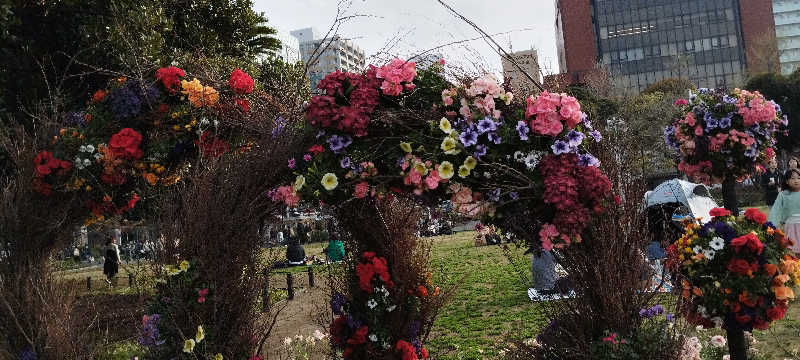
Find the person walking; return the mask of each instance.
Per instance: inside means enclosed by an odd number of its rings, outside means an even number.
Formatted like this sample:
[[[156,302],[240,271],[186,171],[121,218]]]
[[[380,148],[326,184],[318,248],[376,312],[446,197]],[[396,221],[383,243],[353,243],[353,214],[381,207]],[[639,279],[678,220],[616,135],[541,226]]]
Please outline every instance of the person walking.
[[[769,220],[776,226],[782,226],[786,235],[794,243],[789,247],[795,254],[800,254],[800,169],[788,169],[783,184],[783,189],[776,198],[775,202],[770,211]]]
[[[764,198],[767,205],[771,207],[774,203],[780,190],[781,177],[777,167],[777,160],[773,158],[767,164],[767,169],[761,176],[761,184],[764,190]]]
[[[115,277],[119,270],[119,265],[120,259],[119,248],[115,242],[115,238],[112,237],[106,240],[104,253],[105,255],[104,263],[103,272],[106,276],[106,282],[110,285],[112,285],[112,281]]]

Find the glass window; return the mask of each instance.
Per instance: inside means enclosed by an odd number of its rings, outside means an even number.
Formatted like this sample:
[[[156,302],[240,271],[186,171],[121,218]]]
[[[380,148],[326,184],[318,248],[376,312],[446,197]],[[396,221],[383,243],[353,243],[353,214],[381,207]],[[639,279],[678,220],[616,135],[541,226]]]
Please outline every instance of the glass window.
[[[734,20],[734,16],[733,9],[729,8],[727,9],[725,9],[725,14],[727,22],[728,21],[732,21]]]
[[[698,40],[694,40],[694,51],[702,51],[703,49],[703,43],[702,39],[696,39]]]
[[[677,43],[670,43],[669,46],[669,50],[668,54],[673,56],[678,54],[678,48]]]
[[[715,63],[715,74],[720,75],[725,74],[724,68],[722,63]]]
[[[685,41],[683,50],[686,52],[689,52],[693,51],[694,46],[694,42],[692,41]]]
[[[600,38],[603,39],[607,39],[609,34],[608,33],[608,28],[604,26],[602,27],[600,27]]]
[[[715,48],[720,46],[720,38],[716,37],[712,37],[714,38],[711,38],[711,46]]]
[[[711,38],[704,38],[703,41],[703,50],[707,51],[712,49]]]
[[[737,39],[736,35],[729,35],[729,46],[732,47],[736,47],[737,45]]]
[[[667,55],[670,53],[669,46],[668,44],[662,44],[657,46],[661,47],[660,48],[660,54],[663,55]]]

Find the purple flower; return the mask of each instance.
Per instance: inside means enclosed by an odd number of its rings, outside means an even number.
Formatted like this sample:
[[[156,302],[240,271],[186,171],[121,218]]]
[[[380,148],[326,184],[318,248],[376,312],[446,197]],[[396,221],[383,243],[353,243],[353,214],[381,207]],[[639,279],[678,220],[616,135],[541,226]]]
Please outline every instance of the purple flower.
[[[509,197],[513,200],[517,200],[519,198],[519,194],[516,192],[513,191],[509,192]]]
[[[275,138],[278,136],[283,132],[287,122],[286,121],[282,116],[279,116],[275,121],[273,126],[272,133],[272,137]]]
[[[590,121],[588,120],[588,116],[585,112],[581,112],[580,116],[581,122],[583,122],[585,125],[587,129],[592,130],[592,126]]]
[[[757,147],[753,146],[752,146],[750,147],[749,147],[745,150],[744,155],[750,158],[754,158],[757,157],[758,153],[758,151]]]
[[[478,160],[482,159],[480,158],[486,155],[487,151],[487,149],[485,145],[477,145],[473,154],[474,157]]]
[[[303,157],[304,161],[308,162],[312,160],[312,158],[311,154],[305,154]]]
[[[660,315],[664,313],[664,308],[662,305],[658,304],[654,306],[650,309],[654,311],[656,315]]]
[[[327,141],[329,145],[331,150],[335,153],[341,153],[345,149],[352,143],[352,137],[345,135],[344,136],[332,135]]]
[[[296,167],[296,162],[295,158],[292,158],[288,159],[288,167],[291,169],[295,169]]]
[[[35,360],[37,359],[36,354],[32,347],[28,344],[19,354],[18,359],[21,360]]]
[[[665,316],[665,320],[669,322],[672,322],[674,318],[674,314],[669,313],[671,314],[666,314]]]
[[[483,134],[492,131],[496,131],[497,127],[495,123],[491,118],[487,117],[478,122],[477,127],[479,134]]]
[[[737,102],[737,99],[728,95],[724,95],[722,99],[724,103],[731,104],[733,104]]]
[[[346,157],[340,160],[340,167],[344,169],[350,168],[351,164],[351,159],[348,157]]]
[[[596,130],[593,130],[589,132],[589,135],[596,141],[594,142],[599,142],[602,140],[602,136],[600,132]]]
[[[493,202],[499,202],[501,190],[499,188],[495,188],[495,189],[488,192],[487,195],[488,199]]]
[[[346,317],[346,322],[349,327],[354,330],[359,328],[362,324],[362,322],[354,318],[351,314],[347,314]]]
[[[138,339],[139,344],[145,346],[155,346],[163,344],[166,341],[158,339],[160,336],[158,326],[160,319],[160,314],[153,314],[144,318],[143,325],[142,333]]]
[[[85,127],[85,112],[68,112],[65,116],[65,122],[67,125]]]
[[[709,89],[707,88],[699,88],[698,91],[699,94],[706,94],[710,93]]]
[[[460,134],[459,139],[464,146],[467,147],[477,144],[478,136],[478,134],[470,129],[466,130]]]
[[[141,110],[142,103],[141,99],[137,96],[137,92],[133,83],[130,83],[112,92],[109,100],[109,104],[112,111],[113,115],[116,120],[123,120],[135,117]]]
[[[570,146],[575,147],[576,147],[581,144],[584,138],[584,134],[580,132],[571,129],[567,135],[568,142]]]
[[[732,119],[730,114],[729,116],[721,118],[719,122],[719,127],[723,129],[729,128],[731,126],[732,122]]]
[[[343,310],[343,306],[344,306],[346,302],[346,298],[341,294],[339,293],[335,293],[332,297],[330,301],[331,308],[334,314],[337,315],[342,315],[344,314]]]
[[[587,153],[588,154],[579,154],[578,159],[579,165],[584,166],[586,166],[599,167],[600,163],[600,162],[597,158],[592,155]]]
[[[489,131],[488,136],[489,141],[492,141],[495,145],[500,144],[502,140],[500,136],[495,132],[490,132]]]
[[[523,121],[518,121],[518,123],[516,127],[516,129],[520,138],[520,140],[525,141],[529,140],[528,135],[530,130],[526,123]]]
[[[672,140],[675,134],[675,128],[672,126],[668,126],[664,128],[664,140],[667,145],[674,150],[677,151],[679,150],[679,147],[676,141]]]
[[[325,131],[323,130],[319,130],[316,135],[316,138],[319,139],[321,137],[325,135]]]
[[[570,152],[570,148],[567,142],[561,141],[562,140],[557,140],[551,147],[555,155],[558,155]]]
[[[717,128],[719,125],[719,120],[715,119],[717,118],[710,117],[705,119],[706,125],[706,129],[707,131],[710,130]]]

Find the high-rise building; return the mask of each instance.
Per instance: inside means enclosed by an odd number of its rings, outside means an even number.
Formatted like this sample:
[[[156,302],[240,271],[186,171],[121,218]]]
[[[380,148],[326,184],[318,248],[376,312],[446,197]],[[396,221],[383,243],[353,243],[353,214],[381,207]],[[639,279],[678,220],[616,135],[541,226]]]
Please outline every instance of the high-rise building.
[[[786,75],[791,73],[800,67],[800,0],[773,0],[773,11],[776,31],[777,43],[777,48],[780,60],[781,72]]]
[[[616,88],[635,93],[660,80],[677,77],[688,79],[700,87],[730,87],[742,84],[747,70],[760,71],[763,60],[773,55],[759,50],[759,45],[768,41],[775,28],[771,0],[555,0],[557,9],[555,21],[560,70],[573,83],[582,83],[584,77],[599,67],[605,67],[611,74],[612,83]]]
[[[290,33],[298,39],[301,58],[308,66],[308,75],[312,89],[316,89],[316,85],[328,74],[339,70],[347,72],[358,72],[363,70],[365,66],[365,59],[364,52],[356,45],[352,41],[336,36],[328,38],[320,38],[319,33],[313,28],[298,29]]]
[[[510,79],[512,87],[515,92],[519,92],[527,94],[538,92],[538,89],[525,74],[516,67],[507,58],[502,57],[502,64],[504,80]],[[532,49],[531,50],[519,51],[510,54],[514,61],[529,75],[538,82],[541,83],[540,72],[537,51]]]
[[[281,48],[275,52],[275,55],[283,61],[287,63],[293,64],[300,61],[299,41],[296,37],[278,29],[275,36],[281,43]]]

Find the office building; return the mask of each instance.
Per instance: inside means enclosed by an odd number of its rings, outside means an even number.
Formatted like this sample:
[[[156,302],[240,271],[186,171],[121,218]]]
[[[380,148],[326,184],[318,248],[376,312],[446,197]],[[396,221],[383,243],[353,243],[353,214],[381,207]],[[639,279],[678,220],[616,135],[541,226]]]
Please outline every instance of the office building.
[[[528,77],[514,65],[507,58],[503,57],[502,59],[503,76],[506,82],[509,78],[515,93],[519,92],[526,94],[538,92],[538,89]],[[537,50],[528,50],[515,52],[510,54],[514,61],[529,75],[537,82],[541,84],[540,72]]]
[[[777,42],[777,49],[779,57],[781,72],[785,75],[790,74],[800,67],[800,0],[773,0],[773,11]]]
[[[605,68],[610,72],[613,86],[626,92],[637,93],[653,83],[668,78],[687,78],[699,87],[730,87],[742,84],[748,72],[763,71],[763,63],[774,54],[764,53],[762,43],[769,40],[775,29],[771,0],[556,0],[556,29],[560,71],[573,83],[582,83],[585,76],[599,68]]]
[[[363,70],[365,66],[365,58],[363,50],[349,40],[336,36],[329,38],[323,39],[319,32],[312,28],[306,28],[293,31],[291,33],[299,42],[300,56],[304,63],[309,64],[308,74],[312,89],[316,89],[316,85],[328,74],[338,70],[348,72],[359,72]]]
[[[301,60],[300,56],[299,43],[298,38],[278,29],[275,36],[281,43],[281,48],[275,52],[275,55],[283,61],[287,63],[293,64]]]

